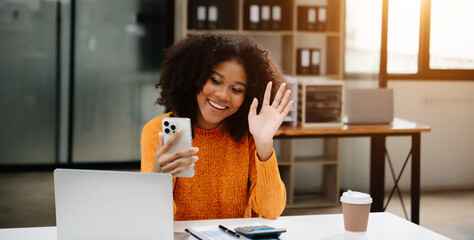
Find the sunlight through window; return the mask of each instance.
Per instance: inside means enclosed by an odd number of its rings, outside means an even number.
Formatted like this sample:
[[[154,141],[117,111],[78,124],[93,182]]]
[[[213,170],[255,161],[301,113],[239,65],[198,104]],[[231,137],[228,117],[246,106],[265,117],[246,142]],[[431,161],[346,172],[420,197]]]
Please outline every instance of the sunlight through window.
[[[416,73],[418,69],[419,33],[420,13],[420,0],[398,0],[389,2],[387,48],[387,73]]]
[[[345,72],[350,73],[378,73],[380,66],[381,26],[382,4],[382,0],[346,0],[346,25],[345,48]]]
[[[474,0],[431,0],[431,7],[430,52],[430,68],[435,69],[474,69],[474,16],[472,12],[474,9]]]

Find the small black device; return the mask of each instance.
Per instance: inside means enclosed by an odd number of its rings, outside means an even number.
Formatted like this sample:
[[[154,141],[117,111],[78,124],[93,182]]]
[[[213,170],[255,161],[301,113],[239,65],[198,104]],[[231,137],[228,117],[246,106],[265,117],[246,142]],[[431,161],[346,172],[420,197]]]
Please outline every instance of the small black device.
[[[282,233],[286,232],[286,228],[275,228],[265,225],[258,225],[256,226],[244,226],[235,228],[234,230],[238,233],[244,236],[252,239],[271,238],[278,238],[281,234]]]

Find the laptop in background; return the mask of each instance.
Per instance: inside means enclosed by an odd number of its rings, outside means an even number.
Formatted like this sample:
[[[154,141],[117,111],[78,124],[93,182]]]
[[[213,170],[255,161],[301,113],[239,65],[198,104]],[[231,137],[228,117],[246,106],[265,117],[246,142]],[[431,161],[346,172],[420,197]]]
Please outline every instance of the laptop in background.
[[[154,240],[158,239],[173,240],[173,211],[172,178],[170,174],[109,171],[87,170],[55,169],[54,176],[57,234],[58,240],[77,240],[132,239]]]
[[[394,117],[393,100],[393,89],[346,89],[346,100],[345,102],[347,118],[347,124],[387,124],[392,122]]]

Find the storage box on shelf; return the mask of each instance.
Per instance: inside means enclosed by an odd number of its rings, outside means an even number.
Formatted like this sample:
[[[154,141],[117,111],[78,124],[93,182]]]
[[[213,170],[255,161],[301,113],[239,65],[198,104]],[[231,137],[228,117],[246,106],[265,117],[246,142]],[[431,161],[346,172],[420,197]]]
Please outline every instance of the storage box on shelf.
[[[298,85],[298,123],[303,127],[342,127],[343,123],[343,82],[321,78],[300,78],[300,81]]]
[[[217,0],[175,0],[175,42],[191,34],[199,34],[206,31],[213,31],[229,35],[246,35],[254,38],[262,44],[267,49],[286,75],[297,78],[306,77],[325,77],[341,81],[343,77],[344,12],[345,0],[231,0],[227,1]],[[339,187],[339,172],[338,139],[323,139],[323,153],[313,157],[299,157],[294,148],[301,141],[313,141],[285,138],[277,141],[281,147],[276,147],[279,151],[278,162],[281,176],[287,188],[287,207],[303,207],[332,206],[338,203],[337,198]],[[316,181],[321,183],[319,187],[309,187],[295,185],[295,170],[306,166],[318,166],[322,168],[322,173]],[[298,63],[298,49],[309,49],[309,64],[310,68],[307,74],[300,74]],[[310,14],[313,30],[301,26],[298,22],[302,14],[308,21],[308,13],[301,13],[301,8],[306,9],[313,8]],[[296,124],[297,106],[297,101],[290,113],[286,125]],[[296,98],[298,94],[293,88],[293,94]]]

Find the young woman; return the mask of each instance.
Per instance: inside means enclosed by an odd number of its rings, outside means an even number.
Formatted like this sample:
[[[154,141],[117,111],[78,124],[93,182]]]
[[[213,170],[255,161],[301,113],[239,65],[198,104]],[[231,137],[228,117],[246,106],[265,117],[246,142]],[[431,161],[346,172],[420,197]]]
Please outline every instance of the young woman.
[[[162,65],[162,73],[155,87],[161,88],[161,96],[156,102],[167,107],[171,112],[152,119],[143,129],[141,145],[142,150],[141,171],[169,173],[174,176],[194,166],[196,174],[191,178],[173,177],[173,183],[175,220],[189,220],[250,217],[262,216],[268,218],[276,218],[283,212],[286,202],[286,189],[280,177],[276,158],[273,148],[273,137],[291,108],[290,93],[282,79],[281,73],[270,57],[268,52],[253,40],[245,37],[233,37],[214,34],[203,34],[185,38],[166,50],[166,57]],[[193,130],[193,147],[173,154],[168,152],[173,143],[179,138],[181,130],[164,145],[161,120],[171,115],[177,117],[187,117],[191,119]]]

